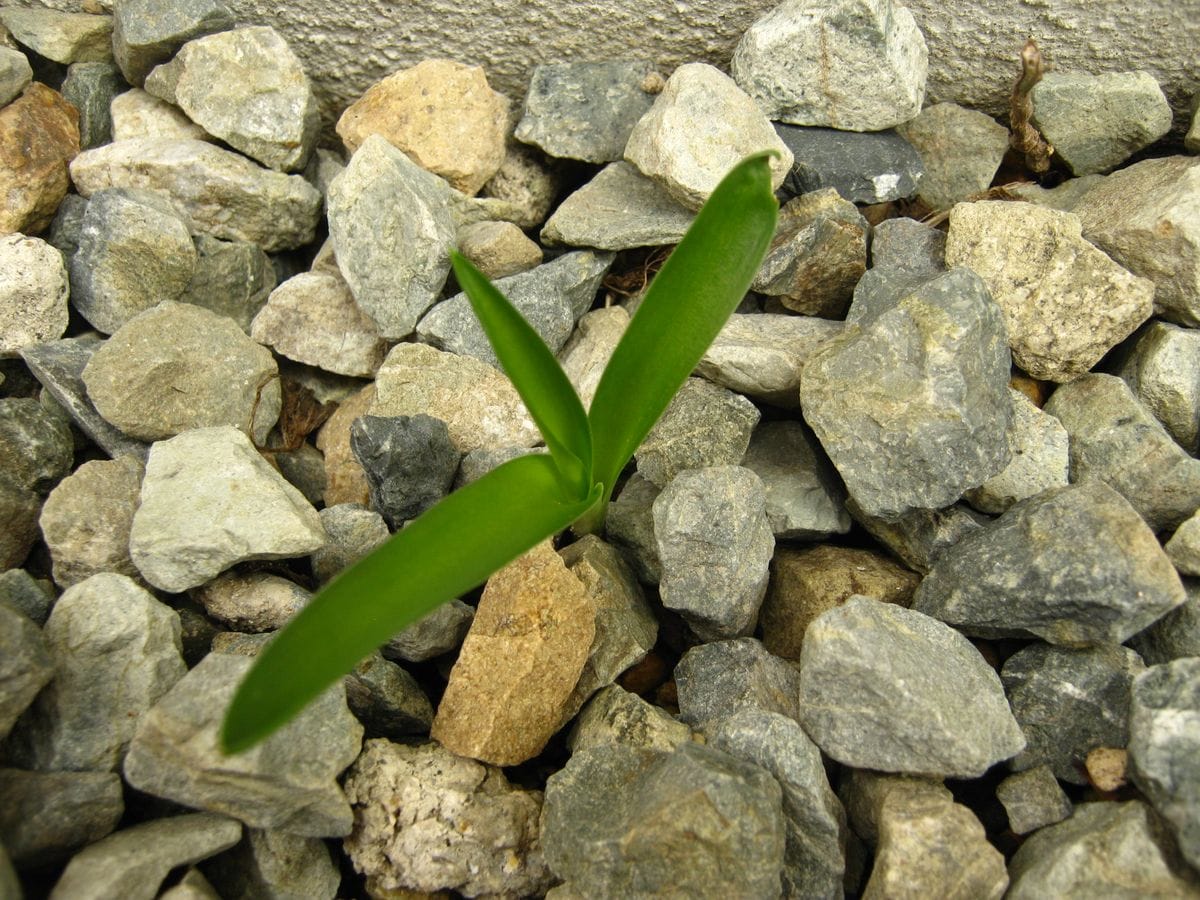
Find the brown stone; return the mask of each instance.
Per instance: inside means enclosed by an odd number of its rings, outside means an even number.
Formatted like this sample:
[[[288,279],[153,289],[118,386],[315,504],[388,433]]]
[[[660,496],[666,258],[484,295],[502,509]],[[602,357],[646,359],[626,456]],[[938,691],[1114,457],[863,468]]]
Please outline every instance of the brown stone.
[[[327,507],[345,503],[354,503],[369,507],[369,490],[364,471],[351,451],[350,440],[350,427],[355,419],[367,413],[375,399],[375,387],[373,383],[365,386],[355,394],[343,400],[318,433],[315,446],[324,454],[326,475],[324,502]]]
[[[595,633],[594,617],[584,585],[570,572],[548,539],[494,574],[488,582],[434,720],[431,735],[453,753],[504,767],[524,762],[540,752],[561,723],[565,707],[584,668]]]
[[[907,607],[920,580],[919,576],[882,555],[868,550],[822,545],[801,550],[778,548],[772,562],[770,583],[759,617],[764,644],[771,653],[789,659],[799,659],[804,635],[810,623],[821,614],[842,604],[851,596],[858,594]]]
[[[47,228],[70,185],[68,165],[80,151],[79,115],[76,109],[57,92],[35,81],[30,84],[19,98],[0,110],[0,234],[18,232],[34,234]]]

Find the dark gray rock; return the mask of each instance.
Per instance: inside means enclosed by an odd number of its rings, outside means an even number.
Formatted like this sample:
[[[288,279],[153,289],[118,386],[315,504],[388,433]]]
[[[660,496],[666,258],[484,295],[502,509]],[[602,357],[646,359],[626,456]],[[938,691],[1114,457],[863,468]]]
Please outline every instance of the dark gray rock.
[[[1026,743],[1007,703],[998,677],[975,648],[960,633],[920,613],[858,595],[817,618],[807,630],[800,660],[799,722],[828,756],[853,767],[943,777],[977,777],[996,763],[1016,755]]]
[[[76,107],[80,115],[80,145],[83,151],[112,141],[112,123],[110,105],[113,98],[128,87],[116,66],[110,62],[76,62],[69,66],[61,91],[63,97]]]
[[[321,523],[326,535],[326,541],[311,557],[314,577],[321,583],[325,583],[339,572],[366,556],[388,539],[390,534],[387,524],[378,512],[350,503],[344,503],[321,509],[319,513]]]
[[[54,216],[46,240],[61,252],[66,264],[78,248],[83,219],[88,203],[86,197],[72,193],[65,196]]]
[[[688,726],[672,718],[666,711],[613,683],[599,690],[585,705],[578,716],[567,738],[567,745],[573,754],[600,746],[616,744],[630,747],[670,752],[684,743],[692,740],[692,731]]]
[[[342,877],[330,856],[329,849],[322,840],[293,835],[280,830],[246,829],[243,839],[233,848],[209,860],[203,868],[220,893],[213,892],[212,897],[224,900],[254,900],[258,898],[306,898],[310,900],[335,900]],[[177,899],[180,900],[209,900],[208,896]],[[164,894],[160,900],[177,900]]]
[[[763,485],[766,513],[776,540],[814,540],[849,531],[851,520],[845,506],[846,492],[811,431],[800,422],[780,420],[760,424],[753,433],[741,465],[758,475]]]
[[[608,539],[619,548],[641,581],[646,584],[658,584],[662,572],[654,530],[653,505],[661,490],[652,482],[635,472],[625,483],[620,492],[610,504],[606,519],[606,534]]]
[[[1085,646],[1123,642],[1185,601],[1182,583],[1153,534],[1126,500],[1102,482],[1092,481],[1051,490],[1018,504],[990,525],[966,536],[941,555],[916,592],[913,608],[950,624],[969,635],[1035,637],[1062,646]]]
[[[189,303],[232,318],[248,334],[254,317],[266,302],[269,295],[276,285],[275,271],[268,256],[256,244],[245,241],[225,241],[202,234],[195,236],[196,264],[188,283],[177,299],[181,302]]]
[[[872,269],[893,270],[934,277],[945,271],[945,232],[907,217],[884,220],[872,228],[870,254]]]
[[[386,417],[364,416],[354,420],[350,430],[352,451],[365,472],[373,506],[385,519],[393,530],[399,528],[403,522],[415,518],[445,496],[450,490],[461,456],[451,440],[445,421],[427,415]]]
[[[1200,332],[1152,319],[1126,345],[1127,350],[1114,373],[1126,382],[1142,405],[1154,415],[1183,449],[1194,455],[1200,448],[1200,383],[1191,375],[1200,369]]]
[[[191,39],[235,27],[234,17],[219,0],[185,0],[178,2],[163,0],[124,0],[114,8],[113,55],[128,82],[140,87],[153,67],[170,59],[177,49]]]
[[[0,839],[15,864],[21,867],[39,866],[64,860],[77,848],[98,841],[113,831],[124,812],[121,780],[117,774],[108,772],[68,772],[40,773],[11,769],[0,769],[0,792],[6,800],[0,807]]]
[[[22,613],[40,626],[44,625],[55,597],[50,580],[36,579],[23,569],[9,569],[0,573],[0,604],[5,604]]]
[[[962,504],[936,509],[915,509],[896,520],[887,520],[867,514],[851,497],[847,502],[847,509],[853,520],[914,571],[926,573],[943,553],[964,537],[983,528],[990,518]]]
[[[369,735],[391,738],[399,738],[406,735],[428,735],[433,719],[433,708],[428,698],[412,675],[396,664],[375,652],[361,662],[345,680],[347,704]]]
[[[73,440],[65,417],[51,413],[36,400],[30,398],[0,397],[0,477],[21,489],[46,493],[69,472],[74,456]]]
[[[0,603],[0,689],[0,741],[8,735],[13,726],[43,688],[54,676],[54,663],[49,653],[40,628],[27,615],[6,603]]]
[[[1001,675],[1011,706],[1025,736],[1027,747],[1010,762],[1013,770],[1021,771],[1046,764],[1058,779],[1079,785],[1088,783],[1084,763],[1088,752],[1098,747],[1125,748],[1129,737],[1130,687],[1135,677],[1146,668],[1134,650],[1111,645],[1075,650],[1036,643],[1017,652],[1005,662]]]
[[[864,133],[827,128],[799,127],[775,122],[773,127],[796,158],[784,184],[784,189],[795,195],[833,187],[845,199],[855,203],[872,204],[906,198],[915,194],[924,170],[920,156],[912,146],[894,131],[875,131]]]
[[[20,487],[7,477],[0,477],[0,518],[6,525],[0,532],[0,566],[7,567],[19,566],[24,562],[38,536],[37,523],[41,506],[41,498],[32,490]]]
[[[799,720],[800,674],[794,666],[768,652],[760,641],[751,637],[697,645],[685,653],[676,667],[675,673],[681,721],[698,727],[734,714],[743,708],[776,713]]]
[[[459,647],[468,632],[476,610],[457,598],[440,606],[390,639],[381,649],[386,658],[412,662],[421,662],[451,652]]]
[[[996,787],[996,796],[1006,810],[1010,828],[1014,833],[1024,835],[1043,827],[1062,821],[1071,814],[1073,807],[1048,765],[1040,765],[1008,777]]]
[[[1186,577],[1183,581],[1187,599],[1149,627],[1129,640],[1129,645],[1138,652],[1148,666],[1160,665],[1183,657],[1200,656],[1200,581]]]

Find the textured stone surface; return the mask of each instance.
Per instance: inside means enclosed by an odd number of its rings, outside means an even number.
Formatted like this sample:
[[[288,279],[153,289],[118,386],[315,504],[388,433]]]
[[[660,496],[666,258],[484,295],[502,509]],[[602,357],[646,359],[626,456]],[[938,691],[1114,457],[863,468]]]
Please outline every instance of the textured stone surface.
[[[910,121],[900,126],[898,131],[919,153],[926,172],[918,187],[918,197],[932,209],[945,209],[976,194],[987,190],[1008,148],[1008,130],[986,114],[951,103],[941,103],[928,107]]]
[[[320,840],[292,835],[280,830],[247,829],[241,841],[233,848],[208,862],[203,868],[221,892],[212,891],[212,897],[249,899],[256,897],[304,897],[313,900],[332,900],[337,896],[341,875],[330,856],[329,848]],[[208,897],[175,898],[165,895],[159,900],[212,900]]]
[[[167,62],[183,44],[195,38],[233,28],[235,17],[221,0],[185,0],[181,2],[166,3],[161,0],[122,0],[114,8],[113,54],[128,82],[139,87],[155,65]]]
[[[197,235],[194,240],[196,251],[196,265],[187,286],[179,296],[178,301],[200,306],[233,319],[245,331],[249,334],[253,318],[267,301],[269,294],[276,286],[276,273],[270,258],[255,244],[243,241],[224,241],[205,235]]]
[[[685,652],[675,670],[681,721],[699,727],[735,714],[743,708],[777,713],[792,719],[799,718],[800,675],[794,666],[768,652],[760,641],[752,638],[740,638],[697,645]]]
[[[874,204],[913,196],[925,174],[920,156],[910,144],[892,130],[863,133],[825,128],[791,126],[775,122],[775,130],[794,155],[794,162],[783,189],[797,195],[832,187],[845,199],[855,203]]]
[[[74,447],[68,423],[60,411],[52,411],[37,400],[30,398],[6,397],[0,399],[0,481],[8,481],[13,487],[45,493],[69,472],[73,461]]]
[[[661,576],[661,568],[654,531],[653,504],[660,492],[659,488],[641,475],[635,472],[627,481],[609,507],[606,519],[606,535],[620,549],[644,584],[657,584]]]
[[[24,569],[12,568],[0,573],[0,604],[6,604],[26,616],[39,625],[44,625],[54,598],[51,582],[47,579],[36,579]]]
[[[1200,383],[1191,375],[1200,369],[1200,333],[1153,319],[1128,343],[1128,351],[1114,373],[1126,381],[1142,405],[1158,419],[1181,447],[1193,454],[1200,450]]]
[[[49,244],[39,239],[14,234],[0,237],[0,357],[12,356],[23,347],[56,339],[62,336],[67,326],[67,301],[69,290],[66,270],[61,255]]]
[[[19,566],[27,557],[37,537],[37,521],[41,504],[40,497],[33,491],[17,484],[6,478],[0,478],[0,514],[7,526],[0,533],[0,565],[7,567]]]
[[[1182,657],[1200,656],[1200,581],[1188,577],[1184,582],[1187,601],[1173,609],[1148,628],[1132,638],[1129,643],[1141,656],[1148,665],[1160,665]],[[1166,551],[1171,555],[1169,542]]]
[[[315,443],[318,450],[323,454],[326,474],[326,484],[324,499],[326,507],[347,503],[354,503],[364,507],[369,504],[369,491],[364,472],[353,455],[350,445],[350,428],[355,419],[367,413],[375,398],[375,382],[370,382],[340,401],[337,408],[318,433]]]
[[[351,448],[366,473],[373,508],[379,512],[393,529],[399,529],[405,521],[415,518],[442,499],[449,492],[462,454],[454,447],[445,422],[426,415],[392,417],[363,416],[356,420],[351,428]]]
[[[13,606],[0,601],[0,649],[4,650],[0,658],[0,740],[8,735],[14,724],[30,705],[41,690],[55,675],[54,662],[47,649],[42,632],[31,618]],[[0,839],[11,847],[6,835],[0,835]]]
[[[669,752],[684,743],[692,740],[691,728],[674,719],[662,709],[617,685],[609,685],[596,693],[582,709],[567,739],[568,748],[574,753],[600,746],[614,744]]]
[[[353,503],[341,503],[331,506],[326,506],[318,512],[327,538],[324,545],[313,553],[311,559],[313,574],[319,583],[325,583],[338,573],[364,557],[389,538],[389,530],[386,523],[378,512]]]
[[[947,265],[971,267],[983,279],[996,303],[1003,309],[1015,363],[1035,378],[1063,382],[1079,377],[1096,364],[1107,351],[1133,332],[1151,314],[1154,285],[1124,269],[1082,237],[1079,217],[1022,202],[985,201],[958,205],[951,211],[946,253]]]
[[[845,508],[846,494],[810,430],[801,423],[784,420],[762,423],[754,431],[741,465],[759,476],[763,484],[767,517],[776,539],[795,540],[817,539],[849,530],[851,520]]]
[[[1011,830],[1022,835],[1061,821],[1071,814],[1073,807],[1048,765],[1040,765],[1008,777],[996,787],[996,795],[1005,808]]]
[[[202,141],[211,139],[205,130],[194,123],[177,107],[158,98],[139,88],[133,88],[113,98],[110,104],[112,141],[120,141],[137,138],[193,139]]]
[[[295,583],[280,576],[265,572],[226,572],[201,587],[191,595],[211,617],[239,632],[266,632],[280,628],[309,601],[311,594]]]
[[[889,219],[874,226],[871,236],[870,256],[872,269],[907,272],[917,275],[936,276],[945,270],[945,232],[907,217]]]
[[[58,93],[45,85],[36,82],[29,85],[19,98],[0,109],[0,235],[15,232],[34,234],[47,228],[71,183],[67,166],[80,151],[77,110]]]
[[[9,46],[0,46],[0,107],[5,106],[14,99],[19,96],[32,79],[32,70],[25,54]]]
[[[0,21],[16,40],[41,56],[58,63],[65,64],[112,59],[111,38],[113,22],[111,17],[94,15],[77,12],[67,13],[42,8],[24,9],[7,6],[0,10]]]
[[[15,863],[21,867],[43,865],[63,860],[79,847],[99,840],[114,830],[124,811],[120,776],[110,772],[71,772],[37,773],[14,769],[0,769],[0,790],[6,799],[0,810],[0,840]]]
[[[458,251],[490,279],[495,280],[533,269],[543,263],[543,253],[540,245],[528,238],[518,226],[508,221],[486,221],[471,224],[457,229]]]
[[[1172,563],[1182,575],[1200,575],[1200,517],[1194,515],[1179,526],[1164,547]]]
[[[455,599],[444,604],[392,637],[382,650],[385,657],[412,662],[421,662],[455,650],[460,646],[468,631],[475,612],[475,608]]]
[[[112,141],[111,101],[119,92],[127,87],[115,65],[110,62],[78,62],[71,65],[62,86],[62,93],[65,99],[76,107],[80,115],[81,149],[87,149]]]
[[[498,171],[486,184],[481,193],[485,198],[503,201],[509,208],[512,222],[523,228],[534,228],[542,224],[562,190],[564,177],[557,168],[551,166],[543,154],[511,139],[507,144],[504,158]]]
[[[434,715],[431,703],[414,677],[396,663],[385,658],[378,652],[374,652],[354,668],[344,681],[348,704],[355,717],[366,728],[369,735],[400,739],[407,735],[428,735]]]

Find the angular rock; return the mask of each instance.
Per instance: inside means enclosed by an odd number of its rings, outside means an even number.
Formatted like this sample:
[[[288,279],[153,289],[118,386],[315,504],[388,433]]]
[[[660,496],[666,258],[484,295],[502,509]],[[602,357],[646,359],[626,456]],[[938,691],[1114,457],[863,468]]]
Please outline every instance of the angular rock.
[[[830,466],[811,432],[802,423],[782,420],[760,424],[753,433],[741,465],[758,475],[763,484],[768,521],[777,540],[811,540],[849,531],[851,521],[845,507],[845,490]]]
[[[1185,579],[1184,584],[1187,600],[1172,610],[1148,628],[1131,639],[1128,644],[1139,653],[1147,665],[1161,665],[1183,657],[1200,656],[1200,583],[1193,579]],[[1170,542],[1166,551],[1171,555]]]
[[[62,336],[67,326],[69,285],[62,257],[53,246],[39,239],[12,234],[0,238],[0,357],[11,357],[24,347],[56,339]]]
[[[917,195],[926,205],[935,210],[946,209],[988,189],[1008,148],[1009,142],[1008,130],[984,113],[947,102],[931,105],[897,129],[898,133],[916,149],[922,161],[925,174],[918,187]]]
[[[1006,701],[999,678],[965,636],[918,612],[858,595],[818,617],[808,628],[800,660],[799,721],[825,753],[844,764],[860,768],[941,777],[977,777],[995,763],[1013,757],[1026,743]]]
[[[697,727],[735,714],[743,708],[776,713],[799,720],[800,675],[794,666],[768,652],[760,641],[751,637],[697,645],[685,652],[675,670],[681,721]]]
[[[115,96],[110,103],[111,129],[111,140],[118,141],[139,138],[152,138],[210,140],[211,136],[188,118],[180,109],[137,87]]]
[[[1073,807],[1048,765],[1041,765],[1007,777],[996,789],[997,798],[1004,805],[1008,818],[1010,830],[1018,834],[1025,835],[1047,825],[1052,825],[1065,819],[1071,814]]]
[[[49,411],[36,400],[30,398],[0,397],[0,481],[9,481],[14,487],[46,493],[69,472],[73,461],[74,447],[69,427],[64,416]]]
[[[81,150],[77,110],[58,93],[45,85],[34,82],[25,89],[19,98],[0,109],[0,235],[15,232],[34,234],[47,228],[71,184],[67,166]]]
[[[476,610],[459,600],[454,599],[440,606],[391,638],[381,649],[385,657],[410,662],[422,662],[452,651],[460,647],[469,629]]]
[[[13,567],[22,565],[38,536],[37,521],[41,505],[41,498],[33,491],[20,486],[7,477],[0,477],[0,517],[5,523],[5,528],[0,531],[0,567]]]
[[[1091,189],[1104,182],[1108,176],[1095,174],[1068,179],[1055,188],[1044,188],[1035,183],[1019,184],[1004,187],[1018,199],[1066,212],[1074,212],[1084,197]]]
[[[893,520],[914,509],[944,507],[1003,469],[1012,458],[1006,437],[1013,410],[1007,387],[1010,365],[1003,316],[982,281],[969,270],[956,269],[917,288],[892,308],[851,327],[816,350],[803,368],[800,402],[807,420],[857,503],[866,514]]]
[[[659,707],[651,705],[640,697],[613,684],[599,690],[583,707],[567,739],[567,745],[573,754],[601,746],[614,744],[669,752],[692,739],[692,732],[689,727],[677,721]]]
[[[362,416],[351,426],[351,448],[365,471],[373,505],[395,531],[406,521],[415,518],[442,499],[450,490],[461,456],[452,442],[445,422],[426,415],[390,417]]]
[[[234,27],[234,17],[220,0],[184,0],[180,2],[165,2],[161,0],[123,0],[114,8],[113,55],[128,82],[139,87],[154,67],[169,60],[179,47],[193,39]]]
[[[1200,575],[1200,516],[1194,515],[1179,526],[1164,547],[1172,563],[1182,575]]]
[[[945,232],[907,217],[889,219],[874,226],[871,233],[870,257],[872,269],[896,271],[921,276],[935,277],[945,271]]]
[[[44,58],[63,64],[111,60],[112,56],[111,39],[113,20],[108,16],[66,12],[42,8],[25,9],[7,6],[0,10],[0,22],[17,41]]]
[[[55,676],[54,661],[48,651],[42,632],[30,617],[6,603],[0,602],[0,650],[4,651],[0,657],[0,740],[7,736],[16,722],[34,700],[42,689]],[[12,850],[12,846],[7,834],[0,834],[0,840]]]
[[[142,188],[165,194],[197,231],[220,239],[250,241],[268,252],[293,249],[312,242],[320,212],[321,194],[301,177],[266,170],[238,154],[199,140],[147,137],[124,140],[86,151],[73,159],[70,176],[77,190],[86,197],[110,187]]]
[[[61,861],[79,847],[96,842],[112,832],[124,812],[121,781],[117,774],[109,772],[72,772],[36,773],[13,769],[0,769],[0,789],[6,801],[0,808],[0,840],[16,865],[23,867],[39,866]]]
[[[1114,372],[1128,384],[1142,405],[1158,419],[1182,448],[1193,455],[1200,451],[1200,383],[1187,375],[1200,369],[1200,335],[1195,331],[1152,319],[1131,341],[1119,367]]]
[[[854,203],[874,204],[910,197],[915,194],[924,174],[923,162],[913,146],[893,131],[872,131],[868,133],[822,128],[797,127],[776,122],[773,127],[794,155],[793,166],[783,187],[792,194],[798,195],[829,188],[836,189],[841,197]]]
[[[88,149],[112,141],[112,121],[110,107],[112,99],[127,87],[115,65],[110,62],[76,62],[69,67],[67,76],[62,86],[62,93],[65,99],[76,107],[80,115],[81,149]]]
[[[196,264],[187,286],[178,297],[179,301],[203,307],[232,319],[246,332],[250,332],[253,319],[267,301],[276,284],[276,273],[269,257],[255,244],[243,241],[223,241],[203,234],[195,237]]]
[[[1124,269],[1082,237],[1079,217],[1021,202],[985,201],[958,205],[951,210],[946,252],[947,265],[970,267],[983,279],[996,303],[1003,309],[1015,363],[1035,378],[1061,382],[1070,381],[1086,373],[1109,350],[1135,330],[1152,313],[1153,284]]]
[[[459,229],[457,233],[458,250],[489,279],[496,280],[530,270],[542,264],[543,256],[541,247],[527,237],[519,227],[510,222],[478,222]]]
[[[647,175],[659,181],[680,204],[698,210],[727,172],[749,154],[773,148],[780,155],[770,161],[773,188],[781,185],[792,164],[792,156],[755,103],[734,81],[713,67],[702,63],[689,63],[676,68],[650,110],[634,126],[625,150],[625,159]]]
[[[247,560],[291,558],[306,555],[321,546],[325,538],[317,511],[256,452],[248,439],[236,429],[227,426],[192,430],[153,445],[142,484],[141,504],[134,516],[130,542],[131,557],[147,581],[162,590],[177,592],[202,584],[233,564]],[[181,497],[195,498],[181,510]]]
[[[1047,72],[1031,91],[1032,123],[1076,176],[1109,171],[1119,165],[1135,153],[1162,137],[1171,129],[1172,117],[1170,105],[1154,77],[1148,71],[1100,73],[1099,75]]]
[[[924,99],[928,53],[922,34],[908,8],[887,0],[838,0],[818,6],[783,3],[754,22],[741,38],[732,58],[731,71],[736,82],[753,97],[768,118],[795,125],[825,126],[847,131],[881,131],[911,119],[920,111]],[[807,66],[796,63],[801,60],[820,60]]]
[[[660,492],[659,488],[641,475],[635,472],[626,482],[620,493],[609,506],[606,522],[606,533],[609,540],[620,549],[642,582],[648,584],[657,584],[661,577],[661,566],[654,531],[653,504]]]
[[[145,716],[131,746],[124,768],[125,780],[137,789],[199,809],[233,815],[254,828],[275,828],[307,837],[345,836],[352,829],[351,809],[335,778],[359,755],[362,729],[347,710],[341,683],[323,693],[290,722],[250,750],[228,757],[219,750],[218,733],[226,707],[253,660],[222,653],[209,653]]]
[[[248,829],[236,846],[207,863],[204,868],[220,890],[220,895],[213,889],[212,898],[238,898],[245,900],[255,897],[304,897],[313,900],[332,900],[337,896],[341,877],[324,842],[318,839],[301,837],[279,830]],[[160,900],[177,900],[164,894]],[[211,900],[197,897],[178,900]]]
[[[322,547],[313,553],[311,559],[313,574],[319,583],[326,583],[336,574],[363,558],[388,539],[390,533],[386,523],[380,514],[352,502],[325,507],[318,513],[327,538]]]
[[[844,805],[852,829],[867,845],[878,845],[880,818],[884,804],[895,794],[902,798],[900,802],[891,804],[893,808],[918,807],[933,805],[930,801],[938,801],[943,805],[951,803],[954,797],[940,780],[912,776],[888,774],[861,769],[848,769],[839,783],[838,795]]]
[[[630,314],[622,306],[609,306],[589,311],[579,319],[576,329],[559,352],[559,359],[567,376],[580,398],[585,409],[589,408],[601,377],[630,320]]]
[[[25,54],[10,47],[0,45],[0,107],[6,106],[14,99],[19,96],[32,79],[32,69]]]
[[[315,446],[324,456],[326,479],[324,502],[327,507],[351,502],[365,508],[369,503],[369,491],[364,472],[353,455],[350,445],[350,429],[353,421],[366,413],[374,401],[376,392],[374,382],[370,382],[355,393],[339,402],[338,407],[318,433]]]
[[[505,202],[510,210],[510,221],[522,228],[535,228],[544,222],[562,187],[562,174],[536,149],[511,140],[506,143],[505,155],[499,170],[485,185],[481,192],[482,197]]]
[[[166,890],[160,895],[159,900],[220,900],[220,896],[200,871],[194,868],[189,868],[174,886]]]
[[[61,253],[63,260],[67,263],[77,250],[84,217],[88,203],[87,199],[78,194],[68,194],[63,199],[53,218],[46,240]]]
[[[294,582],[267,572],[251,572],[244,574],[228,571],[209,582],[194,592],[193,596],[211,617],[239,632],[260,632],[273,631],[282,627],[306,605],[312,595]]]
[[[193,429],[226,425],[238,428],[262,445],[278,417],[282,400],[277,366],[269,351],[251,340],[232,320],[190,304],[164,302],[132,318],[93,354],[82,375],[90,399],[104,418],[132,437],[152,442]]]
[[[185,44],[170,62],[156,68],[145,78],[145,91],[175,105],[204,130],[267,167],[284,173],[303,169],[313,149],[319,126],[318,103],[300,62],[283,38],[273,28],[260,26],[235,29],[192,39]]]
[[[370,735],[397,738],[409,735],[428,735],[434,716],[432,705],[415,678],[397,664],[384,658],[379,652],[374,652],[356,666],[345,680],[347,702],[354,715],[364,726]]]

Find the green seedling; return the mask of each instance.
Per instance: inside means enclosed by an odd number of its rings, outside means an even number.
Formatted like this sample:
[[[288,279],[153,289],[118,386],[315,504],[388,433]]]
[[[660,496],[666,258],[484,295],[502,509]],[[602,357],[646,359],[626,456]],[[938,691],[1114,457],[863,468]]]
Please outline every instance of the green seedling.
[[[481,585],[494,571],[573,523],[579,533],[599,531],[618,476],[745,294],[774,234],[777,211],[766,152],[739,162],[721,182],[653,282],[605,370],[587,413],[551,350],[508,300],[462,256],[452,255],[453,268],[502,365],[543,436],[549,453],[515,458],[449,496],[404,527],[370,555],[336,577],[264,648],[231,701],[220,736],[226,753],[246,750],[278,729],[381,644],[440,605]]]

